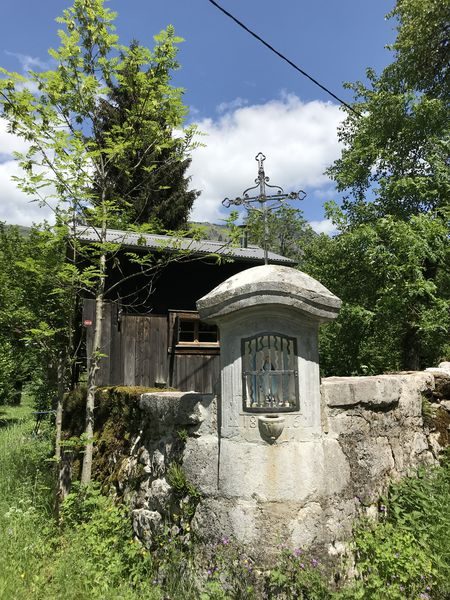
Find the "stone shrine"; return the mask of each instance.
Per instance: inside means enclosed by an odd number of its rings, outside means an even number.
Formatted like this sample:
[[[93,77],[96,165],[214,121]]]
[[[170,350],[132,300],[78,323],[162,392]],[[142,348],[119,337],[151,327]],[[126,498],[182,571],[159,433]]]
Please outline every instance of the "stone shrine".
[[[251,268],[229,278],[197,302],[201,320],[219,325],[221,340],[221,383],[217,394],[169,392],[143,394],[139,403],[139,432],[133,432],[131,452],[118,467],[123,478],[123,491],[133,508],[133,523],[137,536],[150,546],[172,515],[178,501],[170,476],[174,461],[198,494],[189,528],[204,539],[214,540],[231,535],[257,554],[270,555],[281,542],[293,547],[314,548],[323,556],[343,553],[357,515],[377,513],[377,502],[389,482],[414,471],[418,466],[435,462],[443,446],[449,442],[446,400],[439,399],[437,426],[433,429],[423,421],[422,408],[425,397],[434,402],[435,385],[446,386],[450,376],[446,373],[418,372],[361,377],[331,377],[320,382],[318,354],[318,326],[337,317],[341,301],[312,277],[289,267],[267,265]]]
[[[336,318],[341,301],[313,278],[293,268],[267,265],[248,269],[225,281],[196,303],[201,319],[219,325],[221,338],[221,382],[219,426],[218,492],[221,497],[246,502],[245,511],[250,520],[256,519],[267,509],[266,518],[272,521],[280,511],[291,520],[310,495],[327,496],[338,493],[348,479],[348,465],[336,439],[322,437],[320,381],[318,349],[319,324]],[[277,525],[273,521],[272,528],[281,536],[285,521]]]

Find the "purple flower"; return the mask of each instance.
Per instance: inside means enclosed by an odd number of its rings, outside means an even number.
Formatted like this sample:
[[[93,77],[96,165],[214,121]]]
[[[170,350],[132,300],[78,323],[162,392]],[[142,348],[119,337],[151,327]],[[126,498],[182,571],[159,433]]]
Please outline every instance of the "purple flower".
[[[303,570],[305,567],[304,563],[301,563],[300,566]]]
[[[225,536],[223,536],[221,540],[222,544],[225,545],[229,544],[229,538]]]
[[[293,552],[293,554],[297,557],[301,555],[303,551],[299,548],[295,548]]]
[[[314,568],[317,567],[318,563],[319,565],[318,560],[314,559],[313,559],[312,559],[311,563]]]

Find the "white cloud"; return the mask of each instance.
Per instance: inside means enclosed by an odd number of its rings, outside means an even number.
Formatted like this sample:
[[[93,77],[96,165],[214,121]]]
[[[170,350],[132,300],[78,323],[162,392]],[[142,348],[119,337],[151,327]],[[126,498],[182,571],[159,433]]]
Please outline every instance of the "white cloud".
[[[218,113],[223,113],[228,112],[247,105],[248,101],[247,100],[240,97],[236,98],[230,102],[223,102],[218,105],[216,109]]]
[[[9,56],[15,57],[21,65],[23,71],[26,72],[33,70],[37,68],[40,70],[47,70],[49,67],[49,63],[39,58],[14,52],[6,51],[4,52]]]
[[[242,194],[243,190],[252,185],[258,171],[254,158],[260,150],[266,155],[265,170],[271,183],[280,185],[287,191],[302,189],[311,194],[330,185],[330,181],[322,172],[339,156],[340,148],[337,138],[337,127],[343,118],[342,113],[336,105],[317,101],[304,103],[295,95],[283,94],[280,99],[254,106],[229,106],[227,110],[216,119],[207,118],[198,123],[199,129],[208,135],[202,140],[207,145],[193,151],[191,170],[193,188],[201,190],[202,194],[194,206],[192,219],[198,221],[216,221],[225,217],[226,213],[220,203],[225,196],[233,198]]]
[[[30,225],[34,222],[41,222],[52,217],[52,212],[46,208],[41,208],[37,202],[33,202],[31,198],[22,192],[17,186],[16,182],[12,180],[12,176],[21,176],[22,172],[17,162],[11,156],[14,151],[22,152],[27,149],[27,144],[24,140],[17,136],[7,132],[7,124],[4,119],[0,119],[0,221],[5,221],[11,224],[26,225]]]
[[[287,191],[304,189],[317,207],[322,204],[321,198],[328,199],[330,192],[330,180],[322,173],[339,155],[340,149],[336,132],[343,115],[336,105],[317,101],[304,103],[294,95],[284,94],[281,98],[260,105],[242,106],[243,100],[239,97],[235,103],[230,103],[217,118],[204,119],[198,123],[200,130],[207,134],[202,140],[207,146],[198,148],[193,153],[191,171],[193,188],[202,190],[202,194],[195,204],[190,218],[197,221],[216,221],[226,218],[230,212],[220,205],[223,198],[240,196],[245,189],[252,185],[257,174],[256,154],[261,151],[266,155],[265,169],[271,183],[280,185]],[[49,218],[49,210],[39,208],[37,203],[30,203],[30,198],[19,191],[10,176],[19,173],[18,165],[10,158],[13,150],[23,151],[26,147],[23,140],[7,132],[5,120],[0,119],[0,220],[6,220],[11,223],[27,224]],[[327,221],[317,221],[314,225],[317,231],[332,232]]]
[[[34,223],[42,222],[45,219],[50,220],[53,213],[47,208],[41,208],[37,202],[31,201],[31,197],[26,195],[17,187],[16,183],[12,180],[12,176],[17,176],[22,174],[20,169],[16,161],[10,160],[0,164],[0,221],[5,221],[10,224],[24,225],[28,226]]]
[[[313,230],[317,233],[325,233],[328,235],[334,234],[338,231],[330,219],[326,219],[318,221],[310,221],[309,223]]]
[[[8,132],[8,125],[6,120],[0,117],[0,161],[10,158],[14,151],[23,152],[27,150],[28,144],[21,138],[13,134]]]

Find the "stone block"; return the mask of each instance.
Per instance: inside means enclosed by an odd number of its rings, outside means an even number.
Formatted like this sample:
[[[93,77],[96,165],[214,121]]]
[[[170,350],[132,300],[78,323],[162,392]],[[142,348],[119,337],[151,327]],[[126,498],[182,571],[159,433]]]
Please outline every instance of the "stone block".
[[[322,528],[323,530],[323,516],[324,512],[321,505],[317,502],[312,502],[301,508],[288,525],[290,532],[290,541],[291,545],[297,548],[305,548],[310,547],[319,540],[322,541],[323,537]]]
[[[401,389],[401,377],[394,375],[381,375],[383,376],[361,377],[332,377],[322,380],[321,392],[327,406],[335,408],[340,407],[345,408],[361,404],[368,407],[388,407],[395,404],[399,401]]]
[[[211,394],[202,394],[194,392],[162,392],[160,393],[150,393],[142,395],[140,401],[140,408],[145,416],[147,423],[146,432],[155,436],[162,435],[166,432],[188,427],[200,426],[203,422],[208,421],[210,405],[214,406],[214,396]]]
[[[148,510],[143,508],[141,509],[132,510],[132,517],[133,529],[137,536],[146,547],[150,547],[155,537],[156,536],[161,533],[162,523],[162,518],[159,512]]]
[[[188,479],[202,494],[213,495],[217,494],[218,472],[218,435],[206,435],[199,438],[188,438],[183,452],[182,463],[184,471]]]
[[[303,442],[290,441],[283,444],[270,446],[266,444],[260,444],[222,440],[221,443],[219,469],[219,493],[229,498],[237,498],[249,499],[256,495],[269,501],[294,501],[303,503],[340,492],[348,482],[349,474],[349,466],[337,440],[323,438],[315,441]]]

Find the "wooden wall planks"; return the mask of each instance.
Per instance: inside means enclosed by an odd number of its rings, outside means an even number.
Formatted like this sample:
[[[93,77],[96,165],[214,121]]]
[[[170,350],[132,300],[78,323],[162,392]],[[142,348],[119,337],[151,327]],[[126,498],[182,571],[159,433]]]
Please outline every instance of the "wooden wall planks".
[[[112,385],[143,386],[148,387],[170,385],[182,391],[194,390],[199,392],[208,393],[215,391],[220,375],[220,358],[215,348],[208,354],[191,354],[184,349],[183,354],[169,353],[169,328],[168,315],[122,315],[119,320],[117,303],[105,303],[105,317],[101,352],[106,355],[101,362],[101,368],[97,377],[97,385],[102,386]],[[91,350],[95,323],[95,300],[84,300],[82,319],[92,320],[92,326],[85,327],[87,356]]]

